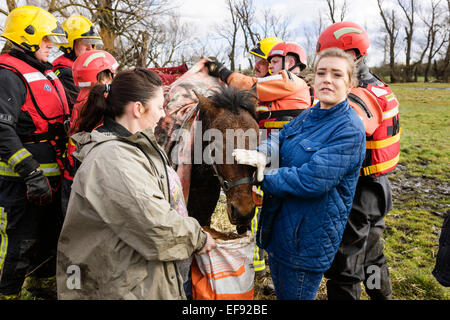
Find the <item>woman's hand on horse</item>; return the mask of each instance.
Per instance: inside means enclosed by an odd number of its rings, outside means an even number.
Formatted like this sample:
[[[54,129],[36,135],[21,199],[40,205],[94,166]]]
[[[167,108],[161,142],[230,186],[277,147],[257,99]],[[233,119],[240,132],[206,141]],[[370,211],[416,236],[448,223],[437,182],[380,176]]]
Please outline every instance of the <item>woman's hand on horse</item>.
[[[238,149],[234,149],[232,154],[238,164],[249,165],[257,168],[257,178],[258,182],[263,181],[264,177],[264,170],[267,163],[267,159],[264,153],[254,150]]]
[[[208,232],[205,232],[207,236],[207,239],[205,244],[203,247],[197,254],[203,254],[208,252],[217,247],[217,245],[215,241],[212,237]]]

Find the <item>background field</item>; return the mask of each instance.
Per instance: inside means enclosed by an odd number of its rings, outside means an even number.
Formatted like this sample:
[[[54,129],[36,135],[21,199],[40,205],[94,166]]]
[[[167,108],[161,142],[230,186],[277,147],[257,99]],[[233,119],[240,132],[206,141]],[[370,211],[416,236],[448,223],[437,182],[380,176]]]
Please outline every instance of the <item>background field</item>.
[[[394,84],[390,86],[400,102],[400,118],[402,130],[400,163],[394,173],[389,176],[393,191],[394,209],[388,214],[384,236],[385,254],[387,258],[393,286],[393,298],[401,300],[426,299],[450,300],[450,288],[443,287],[435,280],[431,273],[434,267],[440,232],[444,217],[450,213],[450,170],[449,166],[450,148],[449,134],[450,122],[450,84],[431,84],[415,83],[413,84]],[[217,226],[230,230],[234,229],[227,222],[225,208],[222,201],[217,207],[213,221]],[[267,294],[262,290],[263,282],[268,280],[263,278],[255,281],[256,299],[275,299],[275,295]],[[327,299],[323,281],[317,299]],[[363,290],[363,299],[368,299]]]

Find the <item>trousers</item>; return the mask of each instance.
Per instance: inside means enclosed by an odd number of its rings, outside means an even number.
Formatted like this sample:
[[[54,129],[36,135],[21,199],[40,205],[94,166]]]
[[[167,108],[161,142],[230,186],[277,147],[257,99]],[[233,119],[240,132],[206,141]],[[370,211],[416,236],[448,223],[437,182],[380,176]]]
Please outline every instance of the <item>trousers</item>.
[[[20,179],[11,179],[0,177],[0,294],[9,295],[20,293],[22,286],[27,275],[37,278],[48,278],[56,275],[56,253],[57,243],[62,224],[62,217],[60,195],[60,190],[54,194],[52,203],[42,206],[34,205],[27,200],[25,183]],[[61,177],[49,178],[51,184],[55,186]]]
[[[314,300],[323,277],[323,273],[317,272],[312,272],[304,270],[297,270],[284,265],[272,258],[269,254],[269,266],[275,289],[275,292],[278,300]]]
[[[327,294],[329,300],[359,300],[361,293],[361,281],[365,286],[366,292],[371,299],[388,300],[392,298],[392,286],[386,259],[383,253],[382,235],[385,228],[384,218],[392,208],[392,200],[391,189],[387,175],[376,177],[361,177],[358,182],[352,207],[340,246],[329,270],[324,273],[327,280]]]

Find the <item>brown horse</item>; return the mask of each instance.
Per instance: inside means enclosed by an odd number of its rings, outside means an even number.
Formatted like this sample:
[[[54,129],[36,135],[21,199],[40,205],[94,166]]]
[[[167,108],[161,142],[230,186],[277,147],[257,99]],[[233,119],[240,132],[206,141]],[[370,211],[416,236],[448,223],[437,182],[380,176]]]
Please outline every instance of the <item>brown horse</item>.
[[[165,107],[167,116],[159,123],[155,131],[158,142],[164,149],[168,155],[172,165],[179,175],[183,188],[183,193],[187,203],[189,215],[195,217],[202,226],[209,226],[222,188],[227,196],[227,208],[229,221],[243,231],[250,222],[254,215],[255,205],[252,195],[253,176],[255,169],[249,166],[237,165],[231,154],[234,148],[255,148],[258,141],[250,143],[250,140],[258,140],[258,126],[256,121],[255,112],[257,100],[249,91],[240,91],[230,88],[224,88],[216,78],[209,76],[204,64],[205,60],[201,60],[176,81],[166,88],[165,95],[166,102]],[[211,150],[212,140],[204,139],[212,130],[215,135],[214,145],[225,150]],[[253,132],[253,139],[244,136],[249,132]],[[227,136],[227,130],[235,134]]]
[[[223,87],[207,98],[198,94],[199,102],[199,120],[201,124],[201,134],[195,134],[196,137],[203,137],[201,147],[203,158],[201,163],[194,163],[192,167],[188,206],[189,215],[196,218],[202,226],[210,226],[211,216],[216,206],[222,188],[227,198],[227,210],[230,223],[244,231],[246,226],[250,224],[255,212],[255,205],[252,194],[252,188],[256,181],[254,177],[255,170],[252,166],[239,165],[235,162],[231,153],[236,148],[254,149],[259,142],[259,132],[255,113],[256,97],[248,91],[241,91],[231,88]],[[215,134],[214,139],[208,139],[208,130],[211,135]],[[197,149],[193,148],[192,153]]]

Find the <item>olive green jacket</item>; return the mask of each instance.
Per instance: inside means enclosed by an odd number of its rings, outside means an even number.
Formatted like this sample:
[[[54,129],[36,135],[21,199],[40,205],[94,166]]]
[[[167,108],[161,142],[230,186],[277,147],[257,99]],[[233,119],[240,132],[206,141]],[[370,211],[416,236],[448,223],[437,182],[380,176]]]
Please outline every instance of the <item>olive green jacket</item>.
[[[59,299],[186,299],[181,278],[174,261],[188,258],[196,251],[201,249],[206,241],[206,234],[194,218],[181,216],[170,207],[170,199],[166,167],[168,158],[159,147],[151,130],[139,132],[126,138],[120,138],[110,133],[103,133],[95,130],[91,133],[80,133],[73,136],[78,151],[73,155],[82,162],[75,176],[66,216],[58,244],[57,261],[57,283]]]

